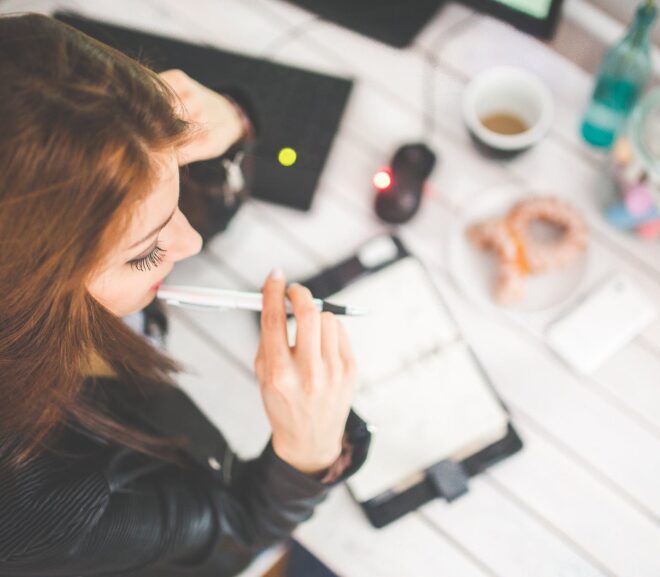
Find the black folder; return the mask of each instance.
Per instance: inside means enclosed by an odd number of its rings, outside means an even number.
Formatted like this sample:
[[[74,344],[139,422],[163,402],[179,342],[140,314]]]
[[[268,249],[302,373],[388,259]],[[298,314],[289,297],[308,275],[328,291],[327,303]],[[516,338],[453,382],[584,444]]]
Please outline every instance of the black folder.
[[[497,400],[506,413],[507,417],[506,433],[499,440],[456,462],[450,459],[443,460],[420,472],[420,480],[402,490],[388,490],[371,499],[359,503],[373,526],[380,528],[433,499],[439,497],[451,501],[468,492],[468,480],[503,459],[519,451],[523,445],[521,440],[510,421],[509,412],[498,395]],[[371,259],[367,264],[360,256],[361,251],[312,277],[300,283],[307,286],[317,298],[327,298],[359,280],[374,274],[404,259],[412,256],[398,237],[391,235],[385,235],[397,249],[378,260]],[[483,375],[488,386],[494,391],[488,378],[477,359],[470,351],[476,365]],[[441,299],[440,293],[434,288]]]

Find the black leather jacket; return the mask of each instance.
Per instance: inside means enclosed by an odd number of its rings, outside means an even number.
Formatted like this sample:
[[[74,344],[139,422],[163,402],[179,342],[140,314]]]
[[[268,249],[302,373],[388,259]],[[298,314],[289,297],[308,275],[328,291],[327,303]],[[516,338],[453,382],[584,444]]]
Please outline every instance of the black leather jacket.
[[[169,436],[185,435],[190,442],[181,466],[122,447],[110,445],[81,430],[70,429],[60,438],[55,449],[39,457],[13,476],[0,478],[0,576],[103,576],[165,577],[176,576],[219,577],[237,574],[258,551],[287,537],[299,523],[309,518],[330,487],[294,469],[277,456],[269,443],[257,459],[242,462],[229,448],[220,432],[208,421],[189,398],[179,389],[167,388],[132,405],[148,430]],[[346,427],[346,438],[353,449],[352,461],[337,483],[355,471],[365,459],[370,437],[364,422],[351,412]]]

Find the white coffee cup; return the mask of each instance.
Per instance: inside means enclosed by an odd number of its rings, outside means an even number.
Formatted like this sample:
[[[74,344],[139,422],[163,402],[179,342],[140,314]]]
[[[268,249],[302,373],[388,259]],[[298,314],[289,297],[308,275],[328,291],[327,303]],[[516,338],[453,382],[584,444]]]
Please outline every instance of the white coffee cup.
[[[502,157],[512,156],[534,145],[545,135],[551,126],[554,106],[550,92],[543,82],[536,76],[522,69],[509,66],[501,66],[486,70],[474,78],[466,88],[463,99],[463,117],[470,134],[487,154]],[[513,134],[503,134],[484,126],[483,119],[493,115],[507,115],[516,118],[524,123],[526,130]]]

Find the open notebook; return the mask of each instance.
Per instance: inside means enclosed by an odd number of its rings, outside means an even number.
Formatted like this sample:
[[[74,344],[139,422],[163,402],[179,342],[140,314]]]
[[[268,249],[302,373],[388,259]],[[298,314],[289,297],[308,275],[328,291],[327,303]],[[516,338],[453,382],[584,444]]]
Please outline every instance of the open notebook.
[[[413,257],[405,256],[356,280],[340,291],[323,297],[336,304],[347,304],[367,308],[371,313],[365,317],[342,317],[356,356],[360,377],[353,404],[355,411],[374,427],[370,452],[366,463],[347,483],[355,498],[363,503],[390,493],[396,493],[424,480],[426,469],[446,459],[459,462],[506,437],[509,425],[508,415],[455,324],[434,284],[421,263]],[[295,321],[291,318],[289,334],[292,343],[295,338]]]

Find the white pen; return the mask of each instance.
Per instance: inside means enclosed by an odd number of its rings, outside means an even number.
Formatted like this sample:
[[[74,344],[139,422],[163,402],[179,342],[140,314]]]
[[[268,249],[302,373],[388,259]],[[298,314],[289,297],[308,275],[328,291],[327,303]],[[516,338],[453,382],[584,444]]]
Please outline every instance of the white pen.
[[[158,288],[157,296],[169,304],[182,307],[212,309],[220,310],[227,309],[239,309],[255,311],[261,311],[263,306],[262,293],[229,290],[192,286],[169,285]],[[319,311],[327,311],[338,315],[359,316],[368,314],[367,310],[358,307],[337,305],[323,300],[315,298],[314,303]],[[288,299],[285,302],[285,309],[288,314],[293,312],[292,306]]]

